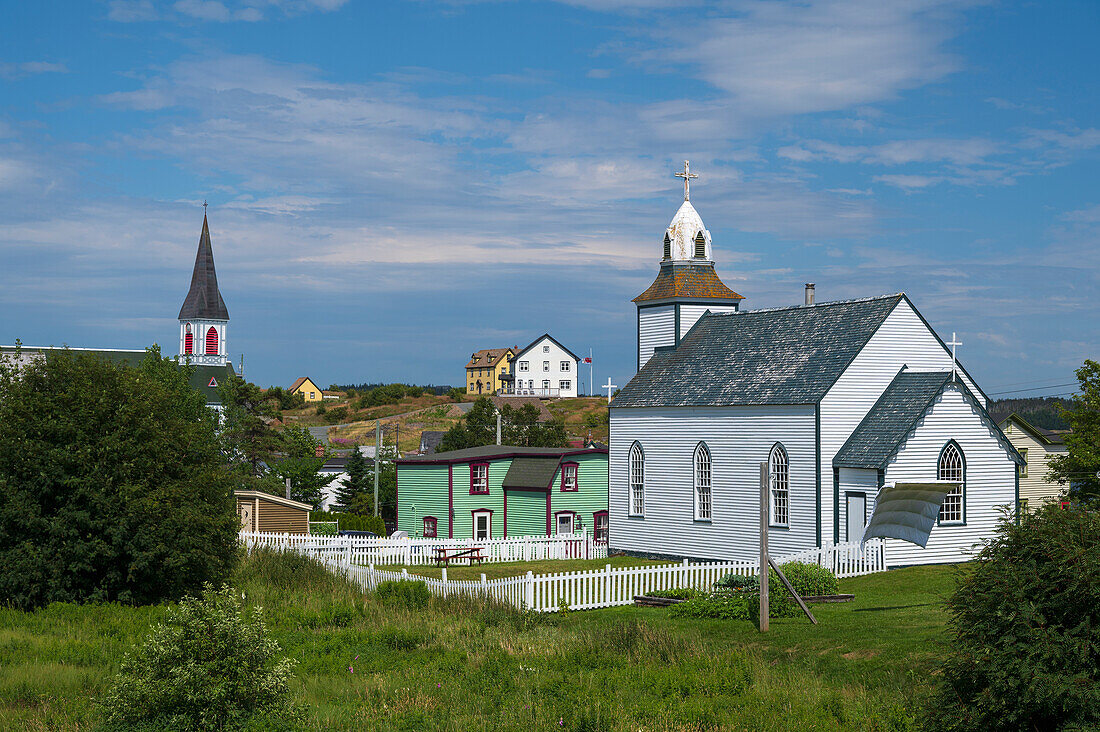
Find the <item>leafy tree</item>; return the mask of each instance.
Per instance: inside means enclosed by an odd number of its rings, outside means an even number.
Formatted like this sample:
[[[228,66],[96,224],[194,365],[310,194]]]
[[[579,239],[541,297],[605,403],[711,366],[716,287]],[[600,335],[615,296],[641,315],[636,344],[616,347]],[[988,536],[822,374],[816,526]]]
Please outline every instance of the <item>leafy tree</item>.
[[[500,409],[502,442],[511,446],[538,447],[568,447],[568,438],[563,424],[557,420],[551,420],[541,424],[538,420],[538,410],[529,403],[518,409],[506,404]],[[476,401],[464,418],[445,433],[438,449],[439,452],[496,444],[496,408],[488,397],[481,397]]]
[[[955,636],[928,711],[930,728],[942,730],[1077,730],[1100,729],[1100,515],[1094,511],[1050,505],[1023,517],[1019,526],[1009,517],[1001,522],[996,534],[959,578],[957,587],[948,604]]]
[[[287,427],[279,434],[282,456],[272,465],[272,472],[278,479],[280,488],[271,491],[281,495],[285,490],[285,481],[290,478],[291,499],[314,505],[320,502],[323,490],[335,479],[335,475],[323,475],[318,472],[327,460],[326,453],[319,441],[314,438],[306,428],[298,427]]]
[[[153,628],[144,644],[133,655],[127,655],[104,701],[105,721],[113,728],[193,730],[237,730],[297,722],[299,715],[292,702],[289,683],[294,665],[290,659],[278,657],[280,644],[268,637],[260,608],[248,616],[242,613],[237,593],[227,585],[216,591],[208,584],[199,597],[186,597],[178,607],[168,607],[166,622]],[[262,719],[267,725],[254,724]]]
[[[447,393],[448,398],[455,402],[461,402],[465,394],[465,391],[456,387],[452,387]]]
[[[1087,359],[1083,366],[1075,371],[1080,383],[1079,394],[1073,395],[1069,408],[1064,408],[1062,413],[1073,431],[1065,436],[1066,454],[1051,457],[1048,463],[1048,481],[1068,486],[1068,495],[1076,498],[1100,499],[1100,427],[1100,363]]]
[[[94,354],[66,351],[52,352],[19,368],[0,364],[0,597],[19,608],[32,608],[52,602],[117,601],[128,603],[152,603],[197,591],[205,581],[221,582],[236,564],[238,523],[231,493],[236,481],[227,469],[216,431],[216,417],[188,381],[193,369],[162,358],[154,346],[137,367],[112,364]]]

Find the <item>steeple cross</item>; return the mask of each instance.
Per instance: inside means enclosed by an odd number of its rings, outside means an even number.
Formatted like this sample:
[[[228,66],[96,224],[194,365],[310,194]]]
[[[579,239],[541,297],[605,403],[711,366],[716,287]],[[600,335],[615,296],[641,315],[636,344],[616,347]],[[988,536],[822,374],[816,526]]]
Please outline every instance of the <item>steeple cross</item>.
[[[208,205],[206,200],[204,199],[203,205],[204,211],[204,216],[206,215],[207,205]]]
[[[612,399],[613,389],[618,387],[612,383],[611,377],[608,378],[608,383],[604,386],[602,388],[606,389],[608,393],[608,404],[610,405]]]
[[[684,171],[674,173],[675,177],[681,177],[684,181],[684,201],[690,201],[690,180],[700,177],[696,174],[690,172],[690,164],[688,160],[684,160]]]
[[[957,346],[962,345],[962,342],[957,340],[956,332],[952,332],[952,340],[946,344],[951,346],[952,368],[952,381],[956,380],[957,367],[956,348]]]

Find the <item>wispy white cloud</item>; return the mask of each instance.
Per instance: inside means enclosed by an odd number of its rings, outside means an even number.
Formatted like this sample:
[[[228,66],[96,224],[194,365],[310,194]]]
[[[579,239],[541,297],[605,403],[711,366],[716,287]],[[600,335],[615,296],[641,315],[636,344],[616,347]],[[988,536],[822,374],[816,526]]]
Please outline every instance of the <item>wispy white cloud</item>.
[[[0,62],[0,78],[11,80],[44,73],[68,73],[69,70],[64,63],[37,61],[28,62]]]
[[[118,22],[145,22],[161,20],[186,20],[210,22],[230,22],[234,21],[255,22],[271,17],[292,16],[315,11],[330,12],[338,9],[346,4],[346,0],[176,0],[111,0],[108,11],[108,19]]]

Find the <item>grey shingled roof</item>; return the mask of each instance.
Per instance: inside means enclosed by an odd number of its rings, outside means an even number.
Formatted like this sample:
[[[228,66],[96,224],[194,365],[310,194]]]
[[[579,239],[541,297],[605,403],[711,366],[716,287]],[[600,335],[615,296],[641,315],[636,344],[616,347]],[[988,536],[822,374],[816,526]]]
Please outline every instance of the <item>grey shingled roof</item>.
[[[553,479],[560,461],[559,456],[550,456],[546,457],[520,457],[514,458],[502,482],[502,488],[522,488],[547,489]]]
[[[897,447],[951,379],[951,372],[911,372],[903,371],[897,375],[833,459],[833,467],[842,467],[876,469],[885,467]]]
[[[612,402],[612,407],[760,405],[765,404],[812,404],[820,400],[905,295],[896,294],[880,297],[783,308],[704,315],[674,349],[659,349]]]
[[[190,288],[186,296],[178,317],[179,320],[209,319],[218,320],[229,320],[229,314],[218,288],[207,217],[204,215],[201,234],[195,261]]]

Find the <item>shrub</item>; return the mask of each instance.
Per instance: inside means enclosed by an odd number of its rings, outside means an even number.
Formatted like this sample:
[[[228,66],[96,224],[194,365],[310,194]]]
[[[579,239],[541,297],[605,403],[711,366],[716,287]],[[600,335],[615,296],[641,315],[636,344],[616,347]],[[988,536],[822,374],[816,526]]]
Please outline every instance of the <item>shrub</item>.
[[[455,402],[461,402],[465,394],[465,390],[453,387],[447,392],[448,398]]]
[[[420,609],[427,605],[431,596],[426,584],[422,581],[384,581],[379,583],[376,592],[377,597],[384,603],[400,606],[411,609]]]
[[[224,582],[238,560],[238,522],[232,497],[235,477],[227,470],[212,411],[189,382],[193,370],[161,357],[153,347],[136,367],[112,364],[88,352],[57,351],[15,370],[0,363],[0,598],[23,610],[55,602],[116,601],[135,604],[153,603],[199,592],[206,581]]]
[[[155,627],[137,653],[124,657],[122,667],[104,701],[104,717],[109,727],[194,730],[239,729],[258,720],[292,723],[297,713],[290,699],[289,682],[294,664],[288,659],[276,659],[280,646],[268,636],[258,608],[248,617],[242,615],[236,592],[226,585],[220,591],[207,584],[199,598],[187,597],[176,608],[169,608],[166,622]]]
[[[755,593],[759,591],[759,579],[755,576],[748,576],[733,574],[727,574],[714,584],[715,589],[723,589],[738,592],[751,592]]]
[[[675,588],[667,590],[655,590],[646,594],[651,597],[686,600],[704,594],[699,590],[692,588]]]
[[[1100,722],[1100,513],[1083,509],[1062,510],[1055,504],[1025,517],[1019,525],[1006,518],[972,564],[972,569],[960,575],[955,592],[947,602],[955,637],[929,710],[929,727],[942,730],[1047,730],[1096,729]]]
[[[800,596],[810,596],[834,595],[839,593],[839,581],[832,571],[819,565],[796,562],[791,562],[781,565],[782,572]],[[782,585],[774,571],[770,570],[769,581],[771,588],[777,588],[786,594],[786,590]]]
[[[340,406],[327,410],[325,417],[325,421],[331,424],[336,424],[344,421],[348,418],[349,411],[347,406]]]
[[[380,516],[364,515],[342,512],[329,512],[320,510],[310,511],[309,518],[310,522],[338,522],[338,530],[347,531],[370,531],[382,537],[387,536],[384,518]],[[317,531],[312,532],[316,534],[325,535]]]

